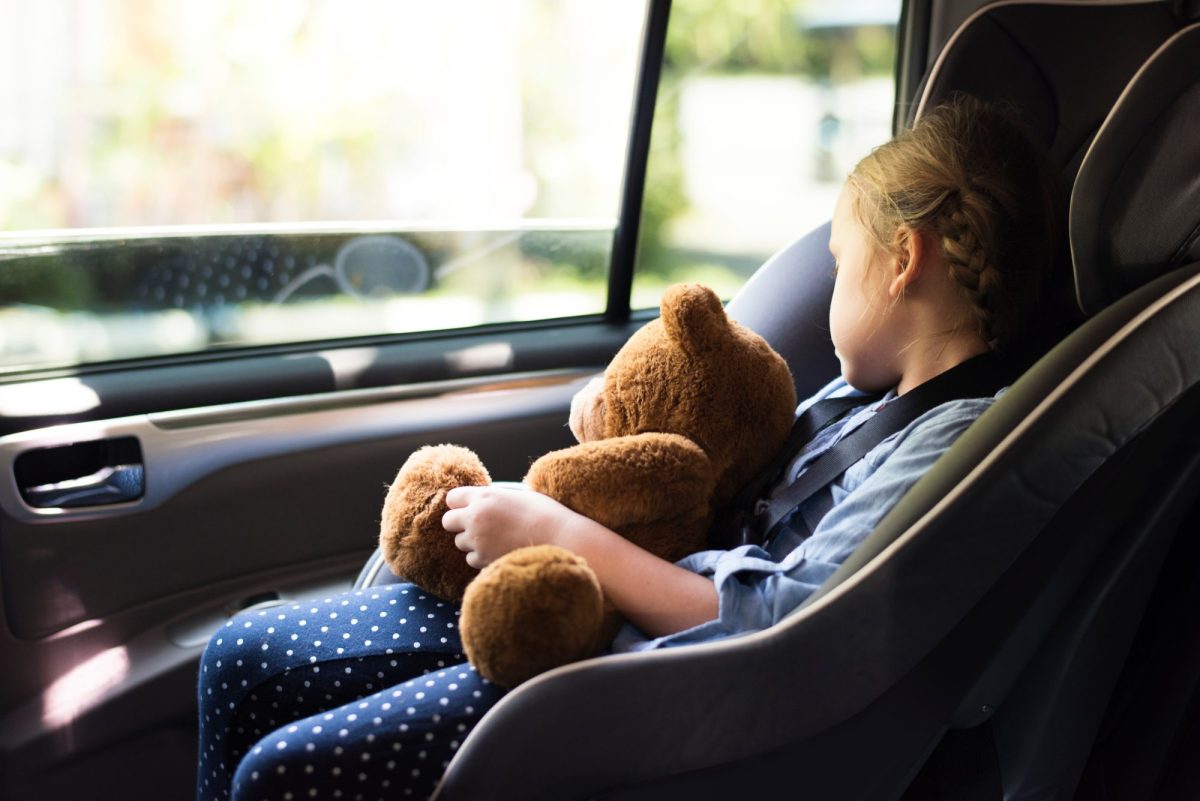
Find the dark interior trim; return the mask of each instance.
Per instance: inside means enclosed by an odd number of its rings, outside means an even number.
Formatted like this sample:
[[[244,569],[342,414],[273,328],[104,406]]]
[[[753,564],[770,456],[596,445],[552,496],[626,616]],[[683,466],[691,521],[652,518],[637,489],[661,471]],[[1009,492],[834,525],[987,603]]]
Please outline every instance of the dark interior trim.
[[[338,341],[309,344],[305,349],[216,355],[203,359],[156,360],[0,384],[0,437],[62,424],[287,397],[572,368],[605,364],[647,315],[633,315],[623,324],[610,324],[596,319],[560,321],[555,325],[524,325],[480,331],[441,332],[440,336],[380,342]]]
[[[637,80],[636,99],[632,117],[620,211],[614,237],[609,270],[608,293],[605,317],[611,322],[625,322],[630,318],[631,295],[636,257],[650,140],[660,78],[670,9],[670,0],[649,0],[642,53]]]
[[[931,0],[904,0],[899,23],[894,69],[895,79],[895,95],[892,127],[894,135],[900,133],[906,123],[926,75],[930,42],[929,29],[932,10]]]

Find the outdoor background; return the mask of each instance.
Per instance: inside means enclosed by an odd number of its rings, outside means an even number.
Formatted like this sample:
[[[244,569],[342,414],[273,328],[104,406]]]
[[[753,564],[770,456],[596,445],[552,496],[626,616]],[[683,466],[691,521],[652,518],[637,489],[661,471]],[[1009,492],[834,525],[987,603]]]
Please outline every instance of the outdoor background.
[[[0,0],[0,328],[0,371],[224,347],[434,329],[602,312],[612,229],[617,215],[645,7],[634,0],[462,0],[441,3],[357,0],[211,0]],[[675,0],[652,140],[634,306],[654,307],[664,286],[678,280],[704,280],[728,297],[766,257],[830,215],[841,181],[857,159],[891,134],[893,44],[899,0]]]

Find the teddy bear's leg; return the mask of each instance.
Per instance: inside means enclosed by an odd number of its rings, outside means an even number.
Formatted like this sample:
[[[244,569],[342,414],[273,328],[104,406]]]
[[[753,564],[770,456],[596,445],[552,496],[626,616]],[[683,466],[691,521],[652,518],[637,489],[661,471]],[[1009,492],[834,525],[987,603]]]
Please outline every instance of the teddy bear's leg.
[[[601,650],[605,621],[604,598],[596,575],[581,557],[556,546],[540,545],[516,549],[486,567],[466,589],[459,628],[466,656],[485,678],[503,687],[513,687],[538,674],[555,667],[595,655]]]
[[[442,528],[442,518],[447,510],[445,499],[447,491],[458,486],[482,486],[490,483],[490,477],[476,454],[468,449],[451,445],[426,446],[413,453],[400,469],[385,499],[382,513],[380,544],[386,562],[397,575],[442,598],[456,602],[461,600],[465,587],[479,572],[466,563],[465,555],[454,546],[454,537]]]

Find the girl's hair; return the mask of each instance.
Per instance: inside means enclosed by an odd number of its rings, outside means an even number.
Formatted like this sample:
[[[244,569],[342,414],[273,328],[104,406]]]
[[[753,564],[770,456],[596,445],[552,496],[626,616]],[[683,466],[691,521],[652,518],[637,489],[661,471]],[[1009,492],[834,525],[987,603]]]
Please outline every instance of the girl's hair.
[[[970,305],[979,334],[992,350],[1006,349],[1027,327],[1039,301],[1054,249],[1056,201],[1055,176],[1047,156],[1010,112],[962,94],[924,114],[912,128],[874,150],[857,165],[847,181],[855,190],[855,212],[877,246],[894,254],[900,227],[931,234],[937,241],[952,278],[961,288]]]

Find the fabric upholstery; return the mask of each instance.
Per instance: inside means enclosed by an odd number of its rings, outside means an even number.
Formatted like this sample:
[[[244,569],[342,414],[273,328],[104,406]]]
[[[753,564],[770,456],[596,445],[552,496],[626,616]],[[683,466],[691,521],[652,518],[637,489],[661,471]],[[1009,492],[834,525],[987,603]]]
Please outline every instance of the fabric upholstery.
[[[1112,110],[1084,161],[1072,195],[1069,220],[1077,296],[1082,307],[1091,313],[1162,272],[1200,259],[1200,112],[1200,23],[1178,32],[1138,74]]]

